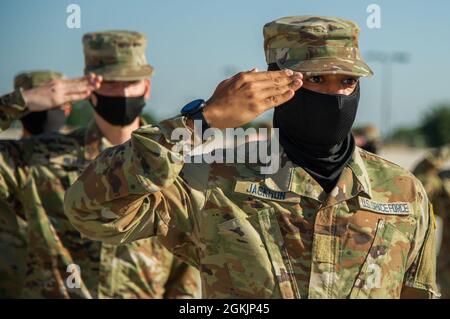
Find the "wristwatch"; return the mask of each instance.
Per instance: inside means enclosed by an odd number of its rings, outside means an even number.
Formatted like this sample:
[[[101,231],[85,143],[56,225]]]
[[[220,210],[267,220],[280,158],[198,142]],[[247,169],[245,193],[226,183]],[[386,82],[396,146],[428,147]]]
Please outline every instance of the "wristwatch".
[[[199,99],[192,101],[185,105],[181,110],[181,115],[182,115],[193,120],[193,121],[197,120],[201,120],[202,122],[202,134],[206,129],[210,128],[210,126],[206,120],[203,114],[203,109],[206,103],[203,99]]]

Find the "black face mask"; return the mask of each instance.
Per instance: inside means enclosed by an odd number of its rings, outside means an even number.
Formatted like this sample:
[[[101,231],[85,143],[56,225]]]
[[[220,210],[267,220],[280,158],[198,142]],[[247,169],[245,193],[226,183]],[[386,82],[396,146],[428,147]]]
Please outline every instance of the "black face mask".
[[[274,127],[279,128],[279,140],[290,160],[302,167],[318,181],[327,192],[331,191],[345,166],[351,158],[355,145],[353,137],[350,131],[356,116],[360,95],[359,84],[350,96],[318,93],[304,88],[299,89],[291,100],[276,108],[274,112]]]
[[[109,123],[113,125],[120,126],[125,126],[131,124],[141,113],[145,105],[145,100],[144,96],[136,97],[116,97],[104,96],[94,92],[94,93],[97,98],[97,105],[93,107],[96,113],[99,115]]]
[[[342,143],[349,133],[356,117],[360,94],[359,84],[352,94],[347,96],[345,95],[323,94],[303,88],[299,89],[291,100],[279,107],[275,108],[274,119],[274,125],[284,132],[284,133],[293,143],[308,144],[315,148],[326,148]]]
[[[35,135],[52,132],[59,131],[64,125],[66,120],[65,111],[59,108],[38,112],[32,112],[21,118],[22,125],[31,135]]]

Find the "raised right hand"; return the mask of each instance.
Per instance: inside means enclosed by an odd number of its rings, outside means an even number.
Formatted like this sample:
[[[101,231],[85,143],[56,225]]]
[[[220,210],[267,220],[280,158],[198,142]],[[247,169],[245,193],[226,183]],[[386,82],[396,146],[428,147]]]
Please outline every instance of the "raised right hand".
[[[28,107],[31,112],[43,111],[49,109],[60,106],[66,103],[84,99],[88,97],[92,92],[100,87],[103,78],[94,74],[88,74],[90,75],[75,79],[55,79],[43,85],[23,92],[23,96]]]
[[[280,105],[291,99],[296,91],[303,85],[302,81],[303,77],[301,73],[290,70],[272,71],[257,72],[255,69],[247,72],[242,72],[220,83],[212,96],[207,102],[204,111],[204,116],[210,126],[221,129],[239,127],[251,121],[264,112],[272,108]]]

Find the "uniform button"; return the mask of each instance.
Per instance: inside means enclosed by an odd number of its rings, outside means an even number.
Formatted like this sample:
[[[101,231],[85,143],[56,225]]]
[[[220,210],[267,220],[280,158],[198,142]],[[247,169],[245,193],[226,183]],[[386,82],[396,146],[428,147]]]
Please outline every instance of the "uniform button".
[[[312,184],[308,183],[307,185],[306,183],[306,192],[311,193],[313,191],[313,187]]]

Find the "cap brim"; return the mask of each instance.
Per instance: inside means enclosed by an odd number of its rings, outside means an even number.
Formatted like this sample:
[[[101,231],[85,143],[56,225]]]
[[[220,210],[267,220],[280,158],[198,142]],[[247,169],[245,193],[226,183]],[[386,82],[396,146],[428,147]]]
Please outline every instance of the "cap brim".
[[[349,75],[353,76],[364,77],[372,76],[373,72],[365,62],[361,60],[353,60],[330,58],[319,58],[315,59],[300,61],[293,61],[277,62],[280,69],[289,69],[300,72],[308,76],[335,74]]]
[[[116,65],[112,65],[104,67],[86,70],[86,73],[94,73],[102,76],[105,81],[135,81],[145,79],[151,77],[153,73],[153,69],[150,65],[136,66],[132,67],[128,66]]]

